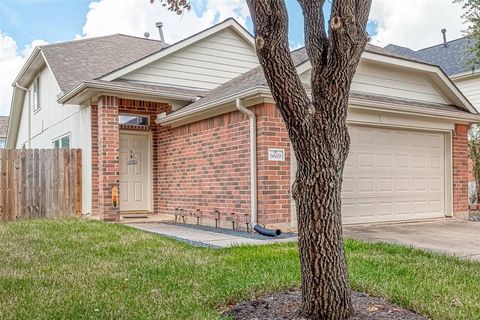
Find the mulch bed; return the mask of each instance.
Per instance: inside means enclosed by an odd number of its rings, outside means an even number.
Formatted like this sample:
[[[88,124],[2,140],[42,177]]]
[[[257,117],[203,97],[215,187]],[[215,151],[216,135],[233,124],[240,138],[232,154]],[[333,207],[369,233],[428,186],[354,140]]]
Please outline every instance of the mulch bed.
[[[301,303],[301,296],[299,291],[288,291],[286,292],[281,292],[266,296],[256,300],[243,302],[224,312],[223,315],[236,320],[275,320],[279,319],[286,320],[299,320],[304,319],[299,314]],[[358,320],[426,320],[427,318],[398,306],[394,305],[383,299],[369,296],[368,294],[357,292],[352,292],[352,300],[355,311],[355,315],[350,319]]]

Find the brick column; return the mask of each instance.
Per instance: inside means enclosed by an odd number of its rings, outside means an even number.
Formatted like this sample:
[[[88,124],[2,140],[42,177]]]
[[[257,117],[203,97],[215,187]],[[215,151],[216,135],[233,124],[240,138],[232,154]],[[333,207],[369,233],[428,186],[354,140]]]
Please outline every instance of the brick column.
[[[254,107],[257,118],[257,156],[258,202],[258,223],[274,227],[289,228],[291,225],[291,187],[290,162],[291,157],[290,152],[290,142],[284,122],[274,104],[262,104]],[[276,161],[268,160],[268,148],[277,148],[285,150],[285,161]]]
[[[468,125],[460,124],[455,124],[455,127],[452,140],[452,164],[453,170],[452,174],[453,178],[453,211],[455,215],[462,215],[468,211],[468,142],[467,138],[469,126]]]
[[[115,208],[112,202],[112,189],[115,185],[119,190],[119,127],[118,123],[119,107],[119,101],[117,97],[105,96],[101,96],[98,101],[97,111],[98,137],[97,170],[98,170],[96,179],[98,186],[98,195],[93,193],[93,198],[97,197],[94,202],[98,211],[97,215],[105,220],[110,220],[119,221],[119,203]]]

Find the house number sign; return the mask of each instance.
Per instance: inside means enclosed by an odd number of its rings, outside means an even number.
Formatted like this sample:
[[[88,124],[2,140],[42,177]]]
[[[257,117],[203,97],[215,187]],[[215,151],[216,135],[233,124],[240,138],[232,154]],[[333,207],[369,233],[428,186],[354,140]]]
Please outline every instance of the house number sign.
[[[134,157],[133,152],[134,151],[130,151],[130,155],[128,160],[127,161],[127,166],[136,165],[137,163],[137,159]]]
[[[285,151],[284,149],[272,148],[268,148],[268,160],[275,161],[285,161]]]

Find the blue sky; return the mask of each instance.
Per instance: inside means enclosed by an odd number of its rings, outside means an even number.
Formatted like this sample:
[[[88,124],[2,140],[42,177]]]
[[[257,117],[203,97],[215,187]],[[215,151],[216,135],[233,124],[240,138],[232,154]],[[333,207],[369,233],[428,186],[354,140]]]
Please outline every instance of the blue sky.
[[[74,39],[75,35],[82,34],[82,28],[85,23],[91,0],[0,0],[0,30],[15,39],[18,47],[22,48],[29,44],[36,39],[41,39],[50,43]],[[304,41],[303,28],[303,17],[299,6],[297,0],[286,0],[289,14],[290,29],[289,34],[290,41],[294,46],[303,45]],[[201,4],[193,2],[196,14],[201,15],[204,8]],[[369,23],[369,34],[375,35],[375,23]],[[327,17],[330,9],[330,3],[326,2],[324,11]],[[253,26],[250,18],[247,21],[247,27],[251,33]]]

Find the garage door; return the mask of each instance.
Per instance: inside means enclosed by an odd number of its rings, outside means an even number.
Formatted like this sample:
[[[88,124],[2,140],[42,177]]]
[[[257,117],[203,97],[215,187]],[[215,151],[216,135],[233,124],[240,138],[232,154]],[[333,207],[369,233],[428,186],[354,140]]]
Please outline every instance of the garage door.
[[[350,153],[345,166],[342,194],[342,208],[343,220],[345,224],[380,222],[445,217],[445,135],[441,133],[436,133],[361,126],[349,126],[351,138],[351,146]],[[292,163],[292,171],[296,170],[296,164]],[[295,215],[292,220],[297,220]]]

